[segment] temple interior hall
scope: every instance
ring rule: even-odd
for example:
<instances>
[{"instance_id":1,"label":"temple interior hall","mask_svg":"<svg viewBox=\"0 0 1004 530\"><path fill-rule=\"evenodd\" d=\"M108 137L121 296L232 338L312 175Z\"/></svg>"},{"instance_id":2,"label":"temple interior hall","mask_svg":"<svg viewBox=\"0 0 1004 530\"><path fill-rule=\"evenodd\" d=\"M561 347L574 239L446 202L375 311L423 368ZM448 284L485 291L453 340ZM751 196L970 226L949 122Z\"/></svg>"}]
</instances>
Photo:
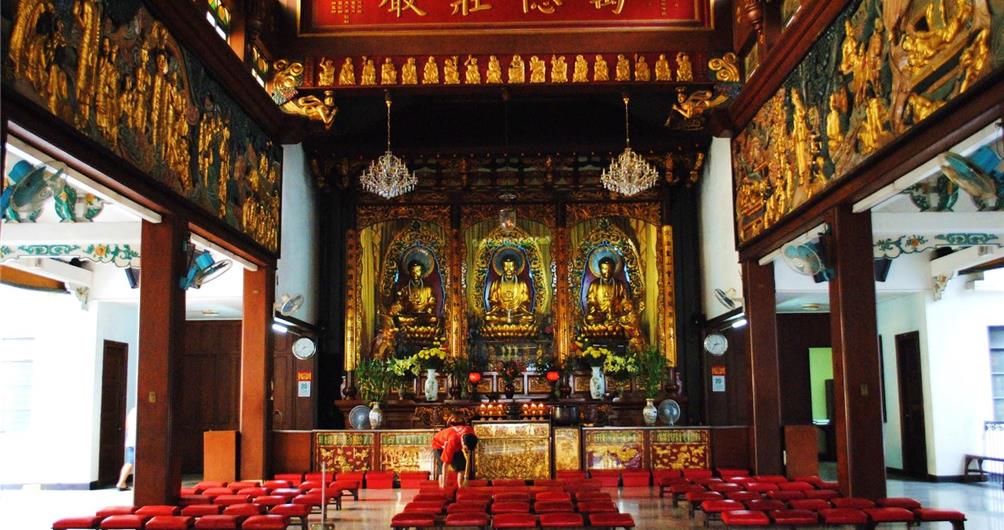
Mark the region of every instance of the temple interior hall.
<instances>
[{"instance_id":1,"label":"temple interior hall","mask_svg":"<svg viewBox=\"0 0 1004 530\"><path fill-rule=\"evenodd\" d=\"M0 0L0 528L161 530L835 528L1004 529L1004 0Z\"/></svg>"}]
</instances>

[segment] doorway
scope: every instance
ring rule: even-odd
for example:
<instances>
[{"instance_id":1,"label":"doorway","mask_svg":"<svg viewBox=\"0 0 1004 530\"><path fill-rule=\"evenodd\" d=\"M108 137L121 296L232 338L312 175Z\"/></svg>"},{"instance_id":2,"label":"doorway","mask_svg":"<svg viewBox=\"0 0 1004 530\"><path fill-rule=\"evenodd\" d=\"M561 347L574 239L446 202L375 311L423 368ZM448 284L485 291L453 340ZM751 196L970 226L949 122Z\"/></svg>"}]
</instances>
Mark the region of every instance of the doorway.
<instances>
[{"instance_id":1,"label":"doorway","mask_svg":"<svg viewBox=\"0 0 1004 530\"><path fill-rule=\"evenodd\" d=\"M924 404L920 358L920 340L918 330L896 335L895 340L899 382L903 467L903 474L918 479L928 479L928 473Z\"/></svg>"},{"instance_id":2,"label":"doorway","mask_svg":"<svg viewBox=\"0 0 1004 530\"><path fill-rule=\"evenodd\" d=\"M126 402L128 357L128 344L106 340L103 343L102 380L98 485L111 485L116 483L124 460Z\"/></svg>"}]
</instances>

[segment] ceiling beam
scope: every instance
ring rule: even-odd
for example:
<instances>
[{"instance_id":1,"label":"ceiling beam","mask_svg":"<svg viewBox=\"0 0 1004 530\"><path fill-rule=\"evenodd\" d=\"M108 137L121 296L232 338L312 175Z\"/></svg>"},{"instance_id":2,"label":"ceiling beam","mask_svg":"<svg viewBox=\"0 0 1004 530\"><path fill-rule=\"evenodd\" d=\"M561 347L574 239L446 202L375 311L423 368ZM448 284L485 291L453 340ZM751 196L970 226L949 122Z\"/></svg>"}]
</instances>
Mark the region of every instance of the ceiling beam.
<instances>
[{"instance_id":1,"label":"ceiling beam","mask_svg":"<svg viewBox=\"0 0 1004 530\"><path fill-rule=\"evenodd\" d=\"M1004 212L919 212L915 213L872 213L873 235L926 235L956 233L988 233L1004 235Z\"/></svg>"},{"instance_id":2,"label":"ceiling beam","mask_svg":"<svg viewBox=\"0 0 1004 530\"><path fill-rule=\"evenodd\" d=\"M3 223L3 241L5 245L16 246L39 244L49 245L64 244L78 245L89 244L106 244L110 243L127 244L138 249L141 241L141 222L124 222L116 223Z\"/></svg>"}]
</instances>

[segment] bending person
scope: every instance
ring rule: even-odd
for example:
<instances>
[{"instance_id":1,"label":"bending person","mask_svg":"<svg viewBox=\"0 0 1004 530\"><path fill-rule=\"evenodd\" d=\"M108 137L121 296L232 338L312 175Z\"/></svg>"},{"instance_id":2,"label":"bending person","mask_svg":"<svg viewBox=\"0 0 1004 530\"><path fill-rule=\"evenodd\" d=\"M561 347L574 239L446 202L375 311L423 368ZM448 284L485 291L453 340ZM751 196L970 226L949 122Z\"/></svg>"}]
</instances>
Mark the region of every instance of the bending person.
<instances>
[{"instance_id":1,"label":"bending person","mask_svg":"<svg viewBox=\"0 0 1004 530\"><path fill-rule=\"evenodd\" d=\"M457 485L461 487L465 486L471 472L473 463L472 452L477 445L478 440L472 427L468 425L461 419L455 416L449 419L449 426L440 433L446 432L446 441L444 445L441 459L442 469L440 480L440 485L445 487L450 468L457 474Z\"/></svg>"}]
</instances>

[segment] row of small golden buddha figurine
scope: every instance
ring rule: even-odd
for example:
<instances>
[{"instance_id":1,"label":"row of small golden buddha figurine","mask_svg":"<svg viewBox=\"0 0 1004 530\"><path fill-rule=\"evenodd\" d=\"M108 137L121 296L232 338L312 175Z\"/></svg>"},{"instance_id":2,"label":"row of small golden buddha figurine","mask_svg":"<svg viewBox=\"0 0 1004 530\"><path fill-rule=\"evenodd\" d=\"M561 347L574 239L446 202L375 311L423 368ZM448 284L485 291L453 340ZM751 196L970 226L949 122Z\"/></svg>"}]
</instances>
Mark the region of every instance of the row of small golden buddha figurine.
<instances>
[{"instance_id":1,"label":"row of small golden buddha figurine","mask_svg":"<svg viewBox=\"0 0 1004 530\"><path fill-rule=\"evenodd\" d=\"M609 66L603 55L597 54L591 68L587 59L582 54L576 55L570 81L574 83L615 81L620 82L678 81L689 82L694 81L692 64L688 53L680 52L676 54L676 76L665 53L660 53L654 64L654 72L644 55L635 55L634 63L622 53L617 55L612 78ZM429 56L422 68L421 85L461 85L461 65L464 69L463 84L503 84L502 63L496 55L490 55L484 77L477 57L470 55L461 64L457 56L446 57L441 71L435 56ZM507 71L506 84L540 83L569 83L569 66L564 55L551 55L548 80L548 63L534 54L526 63L520 55L512 55ZM386 57L380 67L379 83L374 59L361 56L362 63L358 86L389 85L419 85L418 66L415 57L408 57L401 67L399 80L397 67L392 58ZM337 74L337 86L357 86L356 68L351 57L345 57ZM319 62L318 86L334 86L336 81L336 62L328 57ZM527 79L527 63L529 72Z\"/></svg>"}]
</instances>

